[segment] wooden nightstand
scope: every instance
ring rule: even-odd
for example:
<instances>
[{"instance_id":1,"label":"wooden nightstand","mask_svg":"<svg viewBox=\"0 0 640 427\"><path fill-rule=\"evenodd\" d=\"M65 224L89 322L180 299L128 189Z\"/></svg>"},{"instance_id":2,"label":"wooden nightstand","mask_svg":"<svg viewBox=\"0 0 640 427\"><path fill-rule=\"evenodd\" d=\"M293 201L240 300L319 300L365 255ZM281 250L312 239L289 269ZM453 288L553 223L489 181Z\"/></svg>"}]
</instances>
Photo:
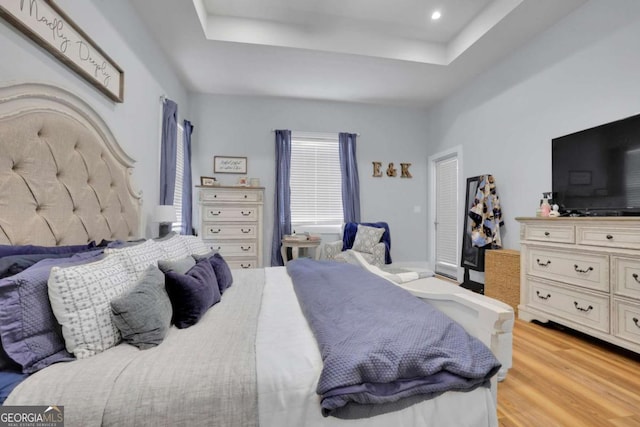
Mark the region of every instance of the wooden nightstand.
<instances>
[{"instance_id":1,"label":"wooden nightstand","mask_svg":"<svg viewBox=\"0 0 640 427\"><path fill-rule=\"evenodd\" d=\"M281 254L285 266L288 260L287 255L287 249L291 247L292 256L292 260L298 258L300 249L307 250L310 248L314 248L314 259L319 259L319 246L321 242L320 240L292 240L282 239L281 246Z\"/></svg>"}]
</instances>

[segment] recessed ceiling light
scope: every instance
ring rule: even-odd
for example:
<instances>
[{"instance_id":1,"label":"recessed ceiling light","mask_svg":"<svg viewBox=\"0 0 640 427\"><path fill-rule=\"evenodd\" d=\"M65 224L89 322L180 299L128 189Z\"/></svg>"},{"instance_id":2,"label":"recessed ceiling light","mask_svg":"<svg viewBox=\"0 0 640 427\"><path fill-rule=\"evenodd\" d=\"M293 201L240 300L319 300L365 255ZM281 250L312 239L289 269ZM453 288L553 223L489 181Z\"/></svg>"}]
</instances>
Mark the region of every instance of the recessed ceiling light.
<instances>
[{"instance_id":1,"label":"recessed ceiling light","mask_svg":"<svg viewBox=\"0 0 640 427\"><path fill-rule=\"evenodd\" d=\"M432 20L436 20L440 19L441 15L441 12L437 10L432 13L431 18Z\"/></svg>"}]
</instances>

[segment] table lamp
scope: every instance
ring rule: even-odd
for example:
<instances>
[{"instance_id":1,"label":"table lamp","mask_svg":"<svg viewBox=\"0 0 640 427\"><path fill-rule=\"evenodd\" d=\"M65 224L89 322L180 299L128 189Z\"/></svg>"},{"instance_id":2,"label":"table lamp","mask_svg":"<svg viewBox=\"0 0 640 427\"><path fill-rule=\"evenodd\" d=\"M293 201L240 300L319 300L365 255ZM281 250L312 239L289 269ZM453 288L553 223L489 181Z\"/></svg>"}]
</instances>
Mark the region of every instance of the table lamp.
<instances>
[{"instance_id":1,"label":"table lamp","mask_svg":"<svg viewBox=\"0 0 640 427\"><path fill-rule=\"evenodd\" d=\"M159 223L159 237L163 237L167 235L171 230L172 224L177 221L175 209L173 205L159 205L155 207L154 217L154 221Z\"/></svg>"}]
</instances>

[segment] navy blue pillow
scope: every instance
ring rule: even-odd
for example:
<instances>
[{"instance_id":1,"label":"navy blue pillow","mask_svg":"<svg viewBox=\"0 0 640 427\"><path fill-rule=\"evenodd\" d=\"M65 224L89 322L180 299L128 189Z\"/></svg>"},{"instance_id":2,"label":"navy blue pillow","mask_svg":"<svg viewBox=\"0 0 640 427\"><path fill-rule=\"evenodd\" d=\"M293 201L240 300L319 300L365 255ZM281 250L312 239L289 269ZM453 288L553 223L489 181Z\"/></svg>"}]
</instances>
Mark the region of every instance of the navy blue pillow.
<instances>
[{"instance_id":1,"label":"navy blue pillow","mask_svg":"<svg viewBox=\"0 0 640 427\"><path fill-rule=\"evenodd\" d=\"M69 257L73 254L67 253L63 253L59 254L28 254L12 255L0 258L0 279L18 274L38 262L44 259L61 258Z\"/></svg>"},{"instance_id":2,"label":"navy blue pillow","mask_svg":"<svg viewBox=\"0 0 640 427\"><path fill-rule=\"evenodd\" d=\"M185 274L180 274L173 271L168 271L165 275L165 286L170 299L173 311L173 315L172 322L180 329L187 328L197 323L211 306L219 302L221 297L213 268L211 264L208 260L201 260Z\"/></svg>"},{"instance_id":3,"label":"navy blue pillow","mask_svg":"<svg viewBox=\"0 0 640 427\"><path fill-rule=\"evenodd\" d=\"M88 250L89 249L95 248L96 244L93 241L85 245L62 246L44 246L24 245L20 246L8 245L0 245L0 258L13 255L30 254L71 254Z\"/></svg>"},{"instance_id":4,"label":"navy blue pillow","mask_svg":"<svg viewBox=\"0 0 640 427\"><path fill-rule=\"evenodd\" d=\"M221 294L232 285L233 279L230 268L227 263L218 252L211 252L204 255L193 254L191 255L196 261L207 260L210 262L214 270L218 284L219 289Z\"/></svg>"},{"instance_id":5,"label":"navy blue pillow","mask_svg":"<svg viewBox=\"0 0 640 427\"><path fill-rule=\"evenodd\" d=\"M221 294L228 288L232 285L233 279L230 268L227 263L219 253L215 253L209 260L212 266L215 273L216 278L218 282L218 286Z\"/></svg>"}]
</instances>

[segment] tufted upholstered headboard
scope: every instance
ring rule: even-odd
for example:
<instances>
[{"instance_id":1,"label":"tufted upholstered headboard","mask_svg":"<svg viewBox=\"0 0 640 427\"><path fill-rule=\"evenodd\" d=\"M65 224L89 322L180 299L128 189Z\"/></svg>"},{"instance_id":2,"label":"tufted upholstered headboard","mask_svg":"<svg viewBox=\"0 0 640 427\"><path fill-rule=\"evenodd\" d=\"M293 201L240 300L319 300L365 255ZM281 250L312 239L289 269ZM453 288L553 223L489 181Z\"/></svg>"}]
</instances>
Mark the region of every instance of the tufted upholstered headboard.
<instances>
[{"instance_id":1,"label":"tufted upholstered headboard","mask_svg":"<svg viewBox=\"0 0 640 427\"><path fill-rule=\"evenodd\" d=\"M38 84L19 84L0 88L0 243L17 245L32 244L50 246L87 243L93 240L131 239L139 236L141 195L131 188L130 176L134 161L120 147L106 124L92 108L74 94L53 86Z\"/></svg>"}]
</instances>

